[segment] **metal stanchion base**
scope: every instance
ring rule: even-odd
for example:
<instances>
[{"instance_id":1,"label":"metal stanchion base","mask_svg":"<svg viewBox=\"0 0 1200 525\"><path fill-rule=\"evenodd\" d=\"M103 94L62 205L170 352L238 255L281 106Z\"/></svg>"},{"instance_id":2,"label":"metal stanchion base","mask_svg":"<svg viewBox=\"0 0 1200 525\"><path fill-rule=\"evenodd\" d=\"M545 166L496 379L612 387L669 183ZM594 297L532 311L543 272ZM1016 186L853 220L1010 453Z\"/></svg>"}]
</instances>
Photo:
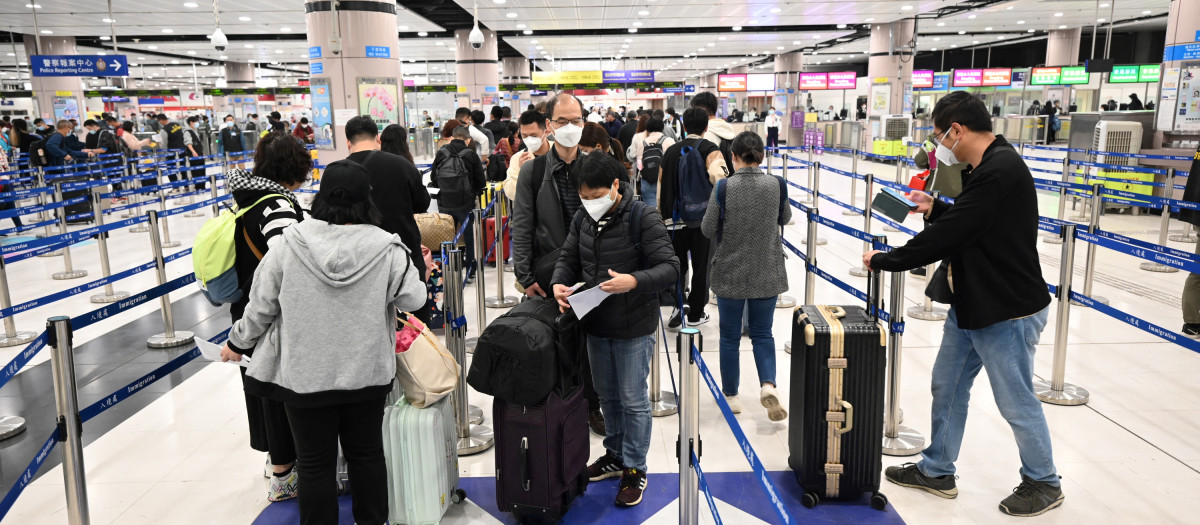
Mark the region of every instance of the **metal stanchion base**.
<instances>
[{"instance_id":1,"label":"metal stanchion base","mask_svg":"<svg viewBox=\"0 0 1200 525\"><path fill-rule=\"evenodd\" d=\"M784 349L785 353L790 354L792 353L792 349L791 344L790 342L786 342L784 346Z\"/></svg>"},{"instance_id":2,"label":"metal stanchion base","mask_svg":"<svg viewBox=\"0 0 1200 525\"><path fill-rule=\"evenodd\" d=\"M1083 405L1088 402L1090 395L1086 389L1075 385L1064 383L1063 390L1059 391L1053 390L1049 382L1041 379L1035 379L1033 383L1033 388L1038 399L1045 403L1066 406L1074 406Z\"/></svg>"},{"instance_id":3,"label":"metal stanchion base","mask_svg":"<svg viewBox=\"0 0 1200 525\"><path fill-rule=\"evenodd\" d=\"M514 272L514 266L510 263L505 263L504 266L504 271L510 273Z\"/></svg>"},{"instance_id":4,"label":"metal stanchion base","mask_svg":"<svg viewBox=\"0 0 1200 525\"><path fill-rule=\"evenodd\" d=\"M1066 219L1073 222L1086 223L1090 222L1090 216L1081 215L1077 216L1073 216Z\"/></svg>"},{"instance_id":5,"label":"metal stanchion base","mask_svg":"<svg viewBox=\"0 0 1200 525\"><path fill-rule=\"evenodd\" d=\"M925 321L939 321L947 319L947 310L939 308L933 308L929 311L926 311L923 306L912 306L906 312L908 317Z\"/></svg>"},{"instance_id":6,"label":"metal stanchion base","mask_svg":"<svg viewBox=\"0 0 1200 525\"><path fill-rule=\"evenodd\" d=\"M785 295L781 295L777 297L776 308L779 309L789 308L793 308L798 304L795 298Z\"/></svg>"},{"instance_id":7,"label":"metal stanchion base","mask_svg":"<svg viewBox=\"0 0 1200 525\"><path fill-rule=\"evenodd\" d=\"M651 413L653 417L663 417L673 415L678 412L678 407L676 398L673 393L665 391L660 391L657 402L651 397Z\"/></svg>"},{"instance_id":8,"label":"metal stanchion base","mask_svg":"<svg viewBox=\"0 0 1200 525\"><path fill-rule=\"evenodd\" d=\"M1200 239L1200 238L1190 234L1172 234L1167 237L1171 241L1189 243L1197 243Z\"/></svg>"},{"instance_id":9,"label":"metal stanchion base","mask_svg":"<svg viewBox=\"0 0 1200 525\"><path fill-rule=\"evenodd\" d=\"M842 213L843 216L860 216L863 214L854 211L848 210L843 210ZM851 205L853 206L853 202Z\"/></svg>"},{"instance_id":10,"label":"metal stanchion base","mask_svg":"<svg viewBox=\"0 0 1200 525\"><path fill-rule=\"evenodd\" d=\"M871 272L864 267L861 266L856 268L851 268L848 273L852 276L857 277L867 277Z\"/></svg>"},{"instance_id":11,"label":"metal stanchion base","mask_svg":"<svg viewBox=\"0 0 1200 525\"><path fill-rule=\"evenodd\" d=\"M193 342L195 337L194 333L187 331L175 331L174 337L167 337L166 334L158 334L151 337L147 340L147 345L151 348L172 348L189 344Z\"/></svg>"},{"instance_id":12,"label":"metal stanchion base","mask_svg":"<svg viewBox=\"0 0 1200 525\"><path fill-rule=\"evenodd\" d=\"M181 242L179 241L170 241L166 242L162 242L162 247L165 248L172 248L181 246Z\"/></svg>"},{"instance_id":13,"label":"metal stanchion base","mask_svg":"<svg viewBox=\"0 0 1200 525\"><path fill-rule=\"evenodd\" d=\"M19 331L10 337L0 334L0 347L9 347L21 345L29 342L36 338L38 334L33 332L25 331Z\"/></svg>"},{"instance_id":14,"label":"metal stanchion base","mask_svg":"<svg viewBox=\"0 0 1200 525\"><path fill-rule=\"evenodd\" d=\"M884 454L891 456L910 456L915 455L922 451L925 447L925 440L920 433L910 428L898 425L897 430L897 435L894 437L883 436L882 450Z\"/></svg>"},{"instance_id":15,"label":"metal stanchion base","mask_svg":"<svg viewBox=\"0 0 1200 525\"><path fill-rule=\"evenodd\" d=\"M75 270L73 271L69 271L59 272L52 274L52 279L57 280L67 280L80 278L85 277L89 274L86 270Z\"/></svg>"},{"instance_id":16,"label":"metal stanchion base","mask_svg":"<svg viewBox=\"0 0 1200 525\"><path fill-rule=\"evenodd\" d=\"M1149 262L1144 262L1139 265L1140 269L1153 272L1164 273L1174 273L1180 270L1177 268L1157 263Z\"/></svg>"},{"instance_id":17,"label":"metal stanchion base","mask_svg":"<svg viewBox=\"0 0 1200 525\"><path fill-rule=\"evenodd\" d=\"M1047 236L1042 238L1043 242L1048 244L1052 244L1059 245L1063 243L1062 237L1057 236Z\"/></svg>"},{"instance_id":18,"label":"metal stanchion base","mask_svg":"<svg viewBox=\"0 0 1200 525\"><path fill-rule=\"evenodd\" d=\"M62 250L56 250L58 251L54 251L39 255L36 257L52 257L61 256L62 254Z\"/></svg>"},{"instance_id":19,"label":"metal stanchion base","mask_svg":"<svg viewBox=\"0 0 1200 525\"><path fill-rule=\"evenodd\" d=\"M465 342L466 352L469 354L473 354L478 341L478 337L467 338Z\"/></svg>"},{"instance_id":20,"label":"metal stanchion base","mask_svg":"<svg viewBox=\"0 0 1200 525\"><path fill-rule=\"evenodd\" d=\"M488 308L510 308L519 304L518 298L511 296L504 296L502 299L492 296L485 299L485 306Z\"/></svg>"},{"instance_id":21,"label":"metal stanchion base","mask_svg":"<svg viewBox=\"0 0 1200 525\"><path fill-rule=\"evenodd\" d=\"M1094 301L1106 305L1110 304L1109 299L1101 296L1088 296ZM1071 302L1072 306L1076 306L1087 307L1085 304L1072 300Z\"/></svg>"},{"instance_id":22,"label":"metal stanchion base","mask_svg":"<svg viewBox=\"0 0 1200 525\"><path fill-rule=\"evenodd\" d=\"M148 226L144 223L133 227L128 231L131 233L145 233L150 231Z\"/></svg>"},{"instance_id":23,"label":"metal stanchion base","mask_svg":"<svg viewBox=\"0 0 1200 525\"><path fill-rule=\"evenodd\" d=\"M891 232L899 232L900 230L889 225L885 225L883 228L884 231Z\"/></svg>"},{"instance_id":24,"label":"metal stanchion base","mask_svg":"<svg viewBox=\"0 0 1200 525\"><path fill-rule=\"evenodd\" d=\"M823 245L827 245L828 243L827 239L818 237L816 241L816 245L820 246ZM807 238L804 238L801 240L801 244L807 244Z\"/></svg>"},{"instance_id":25,"label":"metal stanchion base","mask_svg":"<svg viewBox=\"0 0 1200 525\"><path fill-rule=\"evenodd\" d=\"M793 217L794 218L790 218L786 224L788 226L796 225L795 224L795 218Z\"/></svg>"},{"instance_id":26,"label":"metal stanchion base","mask_svg":"<svg viewBox=\"0 0 1200 525\"><path fill-rule=\"evenodd\" d=\"M478 407L473 405L468 405L468 422L473 425L482 424L484 418L482 410Z\"/></svg>"},{"instance_id":27,"label":"metal stanchion base","mask_svg":"<svg viewBox=\"0 0 1200 525\"><path fill-rule=\"evenodd\" d=\"M486 451L494 446L494 437L493 432L489 427L472 424L469 428L469 436L459 438L457 444L457 449L460 456L472 455Z\"/></svg>"},{"instance_id":28,"label":"metal stanchion base","mask_svg":"<svg viewBox=\"0 0 1200 525\"><path fill-rule=\"evenodd\" d=\"M91 296L90 300L92 303L105 304L115 302L129 297L131 293L122 291L117 291L112 294L100 294Z\"/></svg>"},{"instance_id":29,"label":"metal stanchion base","mask_svg":"<svg viewBox=\"0 0 1200 525\"><path fill-rule=\"evenodd\" d=\"M182 215L183 217L194 218L205 217L206 215L199 209L195 209Z\"/></svg>"},{"instance_id":30,"label":"metal stanchion base","mask_svg":"<svg viewBox=\"0 0 1200 525\"><path fill-rule=\"evenodd\" d=\"M24 418L17 416L0 416L0 441L14 436L25 430L26 426L26 422Z\"/></svg>"}]
</instances>

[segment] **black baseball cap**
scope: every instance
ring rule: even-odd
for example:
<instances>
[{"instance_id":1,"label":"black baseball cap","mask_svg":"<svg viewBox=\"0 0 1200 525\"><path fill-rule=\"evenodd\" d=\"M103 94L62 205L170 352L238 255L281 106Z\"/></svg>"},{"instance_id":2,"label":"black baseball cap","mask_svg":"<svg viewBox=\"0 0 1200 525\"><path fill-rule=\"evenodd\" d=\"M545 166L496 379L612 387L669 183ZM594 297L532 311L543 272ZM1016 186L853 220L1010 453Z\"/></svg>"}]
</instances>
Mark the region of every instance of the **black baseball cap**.
<instances>
[{"instance_id":1,"label":"black baseball cap","mask_svg":"<svg viewBox=\"0 0 1200 525\"><path fill-rule=\"evenodd\" d=\"M341 160L329 164L325 169L321 177L319 194L336 201L347 204L370 200L371 189L370 178L367 171L361 164L348 160Z\"/></svg>"}]
</instances>

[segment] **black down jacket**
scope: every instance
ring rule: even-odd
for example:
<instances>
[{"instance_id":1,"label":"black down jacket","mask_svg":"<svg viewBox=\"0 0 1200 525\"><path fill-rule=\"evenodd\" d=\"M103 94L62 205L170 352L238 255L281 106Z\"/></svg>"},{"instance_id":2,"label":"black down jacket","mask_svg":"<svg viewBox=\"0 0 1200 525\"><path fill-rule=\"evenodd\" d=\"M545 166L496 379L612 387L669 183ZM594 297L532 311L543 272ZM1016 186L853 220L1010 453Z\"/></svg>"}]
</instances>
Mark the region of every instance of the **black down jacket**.
<instances>
[{"instance_id":1,"label":"black down jacket","mask_svg":"<svg viewBox=\"0 0 1200 525\"><path fill-rule=\"evenodd\" d=\"M553 277L553 284L573 285L581 281L586 283L582 290L593 287L610 279L609 270L634 275L638 284L634 290L608 298L581 320L588 335L607 338L628 339L652 334L658 326L659 306L658 294L676 284L680 267L667 231L657 211L652 206L640 206L641 247L640 254L630 234L630 224L638 225L637 217L632 222L629 215L635 199L630 184L622 182L620 188L622 199L603 230L598 231L598 224L581 208L573 220Z\"/></svg>"}]
</instances>

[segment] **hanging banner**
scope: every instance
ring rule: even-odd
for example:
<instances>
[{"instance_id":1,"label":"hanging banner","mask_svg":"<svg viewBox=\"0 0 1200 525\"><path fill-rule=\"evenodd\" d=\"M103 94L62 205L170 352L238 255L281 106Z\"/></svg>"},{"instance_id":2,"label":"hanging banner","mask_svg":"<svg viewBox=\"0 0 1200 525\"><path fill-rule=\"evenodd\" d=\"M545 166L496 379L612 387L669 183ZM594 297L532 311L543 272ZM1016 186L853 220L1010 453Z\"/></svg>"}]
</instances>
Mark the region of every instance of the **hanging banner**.
<instances>
[{"instance_id":1,"label":"hanging banner","mask_svg":"<svg viewBox=\"0 0 1200 525\"><path fill-rule=\"evenodd\" d=\"M359 115L368 115L376 122L380 130L391 124L401 124L399 114L399 88L395 77L357 77L357 83L359 108Z\"/></svg>"},{"instance_id":2,"label":"hanging banner","mask_svg":"<svg viewBox=\"0 0 1200 525\"><path fill-rule=\"evenodd\" d=\"M333 122L333 112L331 102L331 89L330 80L326 78L313 78L310 82L309 91L310 89L314 129L315 136L314 141L316 148L322 150L335 150L334 142L335 134Z\"/></svg>"}]
</instances>

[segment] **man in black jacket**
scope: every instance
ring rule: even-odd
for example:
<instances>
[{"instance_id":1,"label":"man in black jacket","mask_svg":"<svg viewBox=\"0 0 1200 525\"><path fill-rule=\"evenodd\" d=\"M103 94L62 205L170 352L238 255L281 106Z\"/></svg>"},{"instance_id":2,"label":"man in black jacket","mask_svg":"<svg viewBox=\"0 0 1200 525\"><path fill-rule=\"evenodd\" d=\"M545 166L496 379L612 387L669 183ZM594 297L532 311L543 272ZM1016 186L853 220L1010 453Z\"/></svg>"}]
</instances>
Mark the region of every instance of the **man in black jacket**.
<instances>
[{"instance_id":1,"label":"man in black jacket","mask_svg":"<svg viewBox=\"0 0 1200 525\"><path fill-rule=\"evenodd\" d=\"M432 166L430 187L439 188L438 199L438 211L454 217L456 230L467 220L471 212L477 205L477 197L483 193L486 183L486 178L484 168L479 156L471 147L470 131L465 125L454 128L451 142L442 147L436 154ZM468 272L468 282L473 282L474 274L474 237L469 230L464 233L465 250Z\"/></svg>"},{"instance_id":2,"label":"man in black jacket","mask_svg":"<svg viewBox=\"0 0 1200 525\"><path fill-rule=\"evenodd\" d=\"M564 311L569 308L568 297L574 292L568 287L580 281L585 283L581 290L597 287L610 294L592 311L581 315L581 322L587 335L588 354L593 379L607 423L604 444L607 453L588 467L589 478L594 481L621 476L616 502L619 506L634 506L641 502L646 485L647 454L651 443L652 420L647 381L657 327L658 293L675 284L680 269L666 230L655 209L636 201L631 186L619 180L626 171L623 164L610 155L588 155L576 162L578 192L583 208L572 220L552 280L555 297Z\"/></svg>"},{"instance_id":3,"label":"man in black jacket","mask_svg":"<svg viewBox=\"0 0 1200 525\"><path fill-rule=\"evenodd\" d=\"M1185 336L1195 339L1200 337L1200 274L1190 273L1186 279L1182 294L1182 305L1184 324L1182 332ZM1200 203L1200 176L1194 177L1188 176L1182 200ZM1179 219L1191 225L1194 232L1200 232L1200 211L1181 208L1179 212ZM1190 169L1192 173L1200 173L1200 149L1198 149L1193 159ZM1200 254L1200 243L1196 247L1197 254Z\"/></svg>"},{"instance_id":4,"label":"man in black jacket","mask_svg":"<svg viewBox=\"0 0 1200 525\"><path fill-rule=\"evenodd\" d=\"M617 140L621 143L622 147L628 149L632 143L635 134L636 136L639 119L636 112L630 111L626 120L618 131Z\"/></svg>"},{"instance_id":5,"label":"man in black jacket","mask_svg":"<svg viewBox=\"0 0 1200 525\"><path fill-rule=\"evenodd\" d=\"M954 92L939 101L932 114L938 161L948 164L964 162L973 167L963 171L963 190L953 205L933 200L929 194L913 191L911 197L928 221L926 228L906 244L887 253L872 251L863 255L863 264L874 270L901 272L942 260L947 267L945 285L953 295L941 345L932 373L932 438L919 463L887 468L886 479L898 485L922 489L944 498L957 497L954 463L960 450L972 383L982 368L986 369L997 405L1013 431L1020 453L1022 482L1000 505L1000 510L1014 516L1036 516L1060 505L1064 498L1052 456L1050 431L1032 385L1035 347L1047 320L1049 299L1037 252L1038 210L1033 177L1018 153L1002 136L993 135L989 110L979 99L965 92ZM931 286L939 284L935 274Z\"/></svg>"},{"instance_id":6,"label":"man in black jacket","mask_svg":"<svg viewBox=\"0 0 1200 525\"><path fill-rule=\"evenodd\" d=\"M426 269L421 250L421 235L413 214L427 212L431 201L428 190L423 186L421 172L404 157L381 151L378 136L378 125L368 116L357 116L350 119L344 127L349 153L348 159L364 166L369 173L371 185L371 197L382 217L381 228L389 233L399 235L405 246L409 248L411 259L419 274L423 276ZM430 324L430 313L427 306L413 314L425 324Z\"/></svg>"}]
</instances>

